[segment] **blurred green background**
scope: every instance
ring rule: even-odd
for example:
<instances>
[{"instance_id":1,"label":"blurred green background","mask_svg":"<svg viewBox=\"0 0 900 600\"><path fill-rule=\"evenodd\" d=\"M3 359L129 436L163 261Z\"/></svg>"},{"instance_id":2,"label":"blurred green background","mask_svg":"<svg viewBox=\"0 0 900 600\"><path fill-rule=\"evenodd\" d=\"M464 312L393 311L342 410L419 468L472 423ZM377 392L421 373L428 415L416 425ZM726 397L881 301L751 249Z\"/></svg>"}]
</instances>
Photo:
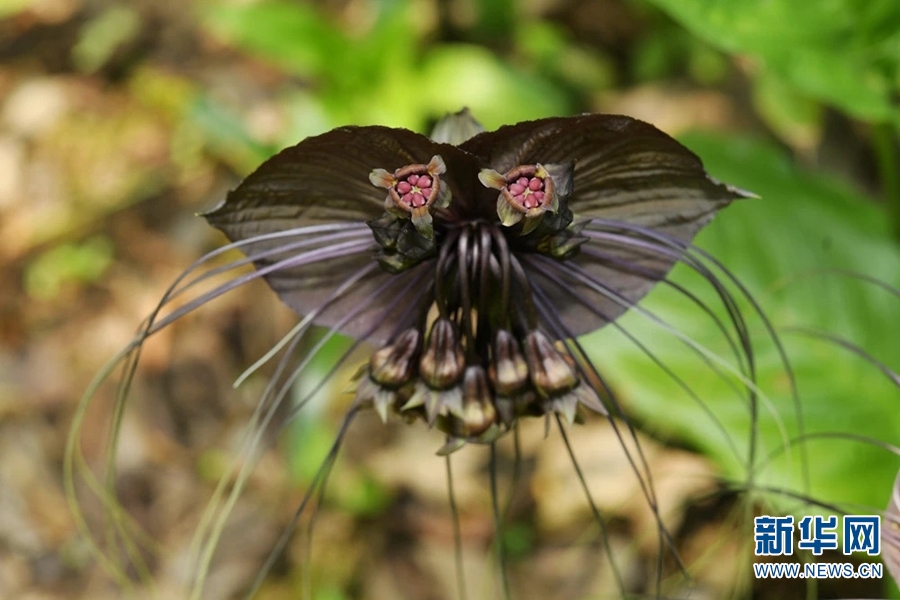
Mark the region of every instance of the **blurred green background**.
<instances>
[{"instance_id":1,"label":"blurred green background","mask_svg":"<svg viewBox=\"0 0 900 600\"><path fill-rule=\"evenodd\" d=\"M427 132L438 117L467 105L488 129L522 120L590 111L629 114L676 136L701 156L713 176L761 195L725 210L697 241L748 286L778 331L793 365L806 433L853 434L900 445L900 391L870 362L842 347L789 328L823 330L861 348L893 370L900 369L900 9L897 0L778 0L383 0L186 2L143 0L5 0L0 3L0 521L0 598L117 598L74 531L60 487L59 462L74 403L99 367L124 344L179 271L224 240L195 216L281 147L343 124L383 124ZM705 363L635 312L621 321L700 394L705 408L684 393L637 348L612 328L588 336L587 345L639 428L680 548L695 582L665 577L671 597L900 597L887 581L821 582L817 588L750 579L751 512L821 513L784 496L725 492L747 486L747 447L751 428L748 408ZM185 576L179 558L265 379L230 392L230 382L289 328L292 316L260 284L225 300L147 347L125 432L120 468L123 503L163 545L154 565L161 597L180 597ZM334 475L312 548L316 598L453 598L452 535L435 435L367 422L350 441ZM525 480L516 487L505 544L513 556L513 597L592 598L617 594L560 442L525 432ZM781 455L777 452L800 431L789 379L762 321L750 317L764 402L759 414L759 457L776 456L758 469L754 485L782 487L867 513L885 507L900 460L874 445L836 438L807 440ZM238 597L274 543L332 438L348 398L335 388L327 402L301 415L262 462L211 573L209 598ZM651 590L656 535L615 439L601 422L572 432L598 503L611 521L617 563L635 589ZM459 459L464 545L471 596L493 597L491 524L484 453L475 448ZM644 304L717 353L728 351L709 319L662 285ZM306 545L295 543L259 597L296 598ZM109 406L102 394L83 439L87 459L100 461ZM672 276L712 304L715 293L684 268ZM321 371L344 350L341 341L321 356ZM809 457L810 487L802 486L801 453Z\"/></svg>"}]
</instances>

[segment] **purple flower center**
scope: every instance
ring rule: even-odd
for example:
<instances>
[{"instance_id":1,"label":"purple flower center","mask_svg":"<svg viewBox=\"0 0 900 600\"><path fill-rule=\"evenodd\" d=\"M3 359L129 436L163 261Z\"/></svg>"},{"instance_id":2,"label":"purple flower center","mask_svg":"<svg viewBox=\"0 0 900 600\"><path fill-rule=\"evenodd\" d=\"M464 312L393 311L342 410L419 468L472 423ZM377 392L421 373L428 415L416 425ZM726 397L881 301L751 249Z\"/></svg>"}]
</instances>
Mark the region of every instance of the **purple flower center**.
<instances>
[{"instance_id":1,"label":"purple flower center","mask_svg":"<svg viewBox=\"0 0 900 600\"><path fill-rule=\"evenodd\" d=\"M545 188L544 181L538 177L529 177L521 176L515 182L508 185L507 189L516 202L527 209L534 208L540 206L545 195Z\"/></svg>"},{"instance_id":2,"label":"purple flower center","mask_svg":"<svg viewBox=\"0 0 900 600\"><path fill-rule=\"evenodd\" d=\"M431 195L433 182L431 177L427 175L412 174L400 180L395 184L395 188L403 203L412 208L424 207Z\"/></svg>"}]
</instances>

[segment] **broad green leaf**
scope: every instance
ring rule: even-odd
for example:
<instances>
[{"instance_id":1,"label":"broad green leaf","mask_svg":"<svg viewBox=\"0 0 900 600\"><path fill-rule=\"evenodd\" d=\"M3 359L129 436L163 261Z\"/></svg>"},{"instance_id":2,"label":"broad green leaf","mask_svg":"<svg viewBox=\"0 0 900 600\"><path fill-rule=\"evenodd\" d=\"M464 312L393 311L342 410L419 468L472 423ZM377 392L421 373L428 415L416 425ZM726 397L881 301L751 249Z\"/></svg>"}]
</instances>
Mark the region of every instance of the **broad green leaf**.
<instances>
[{"instance_id":1,"label":"broad green leaf","mask_svg":"<svg viewBox=\"0 0 900 600\"><path fill-rule=\"evenodd\" d=\"M895 370L900 370L900 298L877 285L824 269L840 269L866 275L900 289L900 255L882 211L858 193L831 177L801 172L773 147L744 140L692 137L686 141L715 176L760 194L763 199L742 201L728 208L697 238L697 244L722 261L749 288L780 332L796 378L806 433L851 433L900 444L900 390L869 362L832 343L787 332L782 328L798 326L830 332L860 347ZM684 344L633 310L618 322L646 343L671 368L698 393L709 413L649 361L645 354L611 327L587 338L594 359L619 390L626 405L644 421L648 429L679 438L711 455L732 479L746 481L751 421L745 393L739 396ZM813 497L830 502L855 502L874 508L883 507L899 465L896 456L869 445L850 440L809 440L762 468L754 484L776 485L803 493L800 446L808 452ZM756 465L799 433L797 412L791 398L788 376L759 318L747 318L754 339L759 388L766 397L760 406ZM732 364L733 356L711 319L673 290L659 285L642 305ZM680 265L672 278L699 295L705 302L716 306L716 296L703 280ZM798 503L787 503L785 510L807 509ZM752 314L748 302L740 302L745 315ZM734 386L742 386L737 377L727 376Z\"/></svg>"},{"instance_id":2,"label":"broad green leaf","mask_svg":"<svg viewBox=\"0 0 900 600\"><path fill-rule=\"evenodd\" d=\"M334 64L334 60L345 55L345 41L340 31L319 13L315 7L302 3L280 0L248 4L218 4L211 7L205 18L206 24L216 33L231 43L272 61L283 69L301 76L314 76L323 74Z\"/></svg>"},{"instance_id":3,"label":"broad green leaf","mask_svg":"<svg viewBox=\"0 0 900 600\"><path fill-rule=\"evenodd\" d=\"M841 108L860 119L883 122L891 120L900 125L895 95L900 91L900 4L894 0L832 0L810 4L805 0L785 0L762 2L755 0L649 0L652 4L667 12L696 35L730 53L748 55L761 67L778 75L809 96Z\"/></svg>"}]
</instances>

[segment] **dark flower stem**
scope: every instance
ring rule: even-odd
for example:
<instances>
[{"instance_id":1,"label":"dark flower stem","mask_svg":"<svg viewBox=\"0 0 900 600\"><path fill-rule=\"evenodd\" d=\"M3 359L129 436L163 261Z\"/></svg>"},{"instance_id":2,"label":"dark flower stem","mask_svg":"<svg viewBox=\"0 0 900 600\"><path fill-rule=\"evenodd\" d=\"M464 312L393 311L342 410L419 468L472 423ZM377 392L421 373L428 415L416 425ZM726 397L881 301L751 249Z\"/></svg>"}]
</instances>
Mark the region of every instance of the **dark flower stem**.
<instances>
[{"instance_id":1,"label":"dark flower stem","mask_svg":"<svg viewBox=\"0 0 900 600\"><path fill-rule=\"evenodd\" d=\"M626 587L620 571L615 563L614 555L610 543L610 538L606 522L601 515L591 494L579 462L576 457L568 437L564 424L557 414L556 419L558 427L571 462L576 472L579 483L586 498L595 521L600 528L603 545L618 587L623 597L626 597Z\"/></svg>"},{"instance_id":2,"label":"dark flower stem","mask_svg":"<svg viewBox=\"0 0 900 600\"><path fill-rule=\"evenodd\" d=\"M316 473L305 495L295 511L289 524L285 529L253 583L245 596L248 600L254 596L260 587L289 540L300 518L313 496L323 493L329 475L336 460L344 438L353 420L358 412L356 408L350 410L344 419L340 429L325 458ZM305 585L309 585L309 579L307 575Z\"/></svg>"},{"instance_id":3,"label":"dark flower stem","mask_svg":"<svg viewBox=\"0 0 900 600\"><path fill-rule=\"evenodd\" d=\"M467 596L463 558L460 518L458 507L455 496L452 471L451 457L448 453L445 458L448 492L449 507L451 511L454 541L454 556L459 600L467 600Z\"/></svg>"},{"instance_id":4,"label":"dark flower stem","mask_svg":"<svg viewBox=\"0 0 900 600\"><path fill-rule=\"evenodd\" d=\"M508 575L508 567L506 557L506 552L503 534L503 516L501 513L499 505L499 495L497 477L498 461L496 449L496 443L490 443L490 484L492 508L495 526L495 543L497 552L503 597L506 600L510 600L510 593Z\"/></svg>"}]
</instances>

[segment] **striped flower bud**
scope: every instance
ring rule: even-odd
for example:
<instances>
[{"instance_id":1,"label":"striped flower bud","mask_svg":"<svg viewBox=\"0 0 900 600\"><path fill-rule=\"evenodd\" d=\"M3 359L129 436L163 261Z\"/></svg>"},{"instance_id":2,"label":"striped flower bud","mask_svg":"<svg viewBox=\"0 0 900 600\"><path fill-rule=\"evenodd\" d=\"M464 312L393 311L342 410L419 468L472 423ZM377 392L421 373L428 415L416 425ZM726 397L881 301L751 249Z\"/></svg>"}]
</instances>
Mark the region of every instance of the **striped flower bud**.
<instances>
[{"instance_id":1,"label":"striped flower bud","mask_svg":"<svg viewBox=\"0 0 900 600\"><path fill-rule=\"evenodd\" d=\"M483 368L479 366L468 366L465 372L463 386L463 413L462 417L453 421L453 434L466 438L474 437L483 433L496 423L497 415L493 402L493 397L486 374Z\"/></svg>"},{"instance_id":2,"label":"striped flower bud","mask_svg":"<svg viewBox=\"0 0 900 600\"><path fill-rule=\"evenodd\" d=\"M396 388L411 380L415 373L416 360L419 350L419 333L416 329L410 328L401 333L392 344L385 346L374 353L370 360L370 376L373 381L385 387Z\"/></svg>"},{"instance_id":3,"label":"striped flower bud","mask_svg":"<svg viewBox=\"0 0 900 600\"><path fill-rule=\"evenodd\" d=\"M525 339L525 349L531 381L538 393L545 397L551 397L567 392L576 386L579 380L574 368L567 362L562 354L556 350L551 342L542 332L536 330L529 332Z\"/></svg>"},{"instance_id":4,"label":"striped flower bud","mask_svg":"<svg viewBox=\"0 0 900 600\"><path fill-rule=\"evenodd\" d=\"M529 372L528 365L522 353L518 342L511 332L500 329L495 339L493 361L491 362L489 372L491 381L498 396L510 396L522 391L529 382Z\"/></svg>"},{"instance_id":5,"label":"striped flower bud","mask_svg":"<svg viewBox=\"0 0 900 600\"><path fill-rule=\"evenodd\" d=\"M432 326L431 332L419 363L419 371L421 379L430 387L437 390L449 388L458 382L462 376L465 365L465 359L463 349L459 342L455 326L449 319L438 319Z\"/></svg>"}]
</instances>

